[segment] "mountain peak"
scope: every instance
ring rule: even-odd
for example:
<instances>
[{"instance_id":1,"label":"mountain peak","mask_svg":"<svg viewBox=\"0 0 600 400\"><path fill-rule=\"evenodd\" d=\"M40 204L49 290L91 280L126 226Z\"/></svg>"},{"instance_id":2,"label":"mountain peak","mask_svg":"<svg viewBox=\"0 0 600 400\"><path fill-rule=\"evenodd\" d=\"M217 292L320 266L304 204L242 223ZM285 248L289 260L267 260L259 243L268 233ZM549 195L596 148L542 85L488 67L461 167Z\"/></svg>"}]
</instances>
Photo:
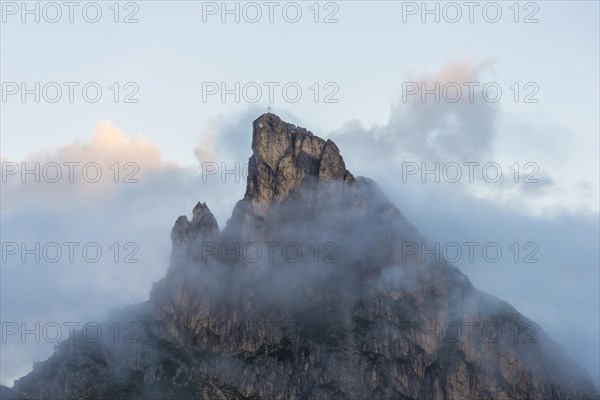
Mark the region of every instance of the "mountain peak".
<instances>
[{"instance_id":1,"label":"mountain peak","mask_svg":"<svg viewBox=\"0 0 600 400\"><path fill-rule=\"evenodd\" d=\"M305 184L314 183L321 181L352 181L352 175L346 169L344 161L338 148L333 141L320 138L304 128L283 121L276 114L267 113L262 115L253 122L252 146L253 154L249 161L248 184L245 198L256 203L280 201L288 197L292 192Z\"/></svg>"}]
</instances>

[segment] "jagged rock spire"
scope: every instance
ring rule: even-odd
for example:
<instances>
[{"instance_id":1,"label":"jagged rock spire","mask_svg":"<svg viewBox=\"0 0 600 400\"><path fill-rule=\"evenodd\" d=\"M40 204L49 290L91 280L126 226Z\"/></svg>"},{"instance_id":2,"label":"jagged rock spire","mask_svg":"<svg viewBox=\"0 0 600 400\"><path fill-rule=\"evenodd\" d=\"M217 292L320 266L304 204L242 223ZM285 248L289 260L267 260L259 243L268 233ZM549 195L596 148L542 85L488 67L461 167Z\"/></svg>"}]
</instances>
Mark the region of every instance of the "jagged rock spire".
<instances>
[{"instance_id":1,"label":"jagged rock spire","mask_svg":"<svg viewBox=\"0 0 600 400\"><path fill-rule=\"evenodd\" d=\"M216 241L219 236L219 227L215 218L206 203L198 202L193 209L193 215L191 223L186 216L179 216L171 232L171 237L173 245L173 255L172 264L176 262L177 257L184 257L189 254L193 259L197 258L200 253L203 241Z\"/></svg>"},{"instance_id":2,"label":"jagged rock spire","mask_svg":"<svg viewBox=\"0 0 600 400\"><path fill-rule=\"evenodd\" d=\"M312 182L327 181L352 181L352 174L346 170L345 164L337 146L330 140L324 140L303 128L284 122L277 115L267 113L262 115L253 122L252 145L253 154L249 161L248 181L245 199L256 203L260 203L283 200L293 191L303 184Z\"/></svg>"}]
</instances>

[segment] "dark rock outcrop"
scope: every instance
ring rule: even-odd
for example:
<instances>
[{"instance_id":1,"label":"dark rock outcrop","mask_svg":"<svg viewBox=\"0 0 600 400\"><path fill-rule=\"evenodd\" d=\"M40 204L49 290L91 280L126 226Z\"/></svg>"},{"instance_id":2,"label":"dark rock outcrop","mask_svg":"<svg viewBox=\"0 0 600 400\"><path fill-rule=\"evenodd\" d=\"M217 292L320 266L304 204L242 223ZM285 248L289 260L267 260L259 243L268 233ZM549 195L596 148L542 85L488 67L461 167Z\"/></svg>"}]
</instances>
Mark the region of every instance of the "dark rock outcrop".
<instances>
[{"instance_id":1,"label":"dark rock outcrop","mask_svg":"<svg viewBox=\"0 0 600 400\"><path fill-rule=\"evenodd\" d=\"M475 289L464 274L443 259L427 261L410 246L426 241L369 178L355 178L347 171L337 146L268 113L255 120L246 194L237 204L222 233L206 204L199 203L194 209L192 221L180 216L172 230L173 254L168 275L154 285L148 302L116 312L106 323L133 327L132 340L88 342L82 339L61 343L52 358L35 366L31 373L15 382L15 390L36 398L91 399L419 399L595 399L599 395L584 371L531 321L504 302Z\"/></svg>"},{"instance_id":2,"label":"dark rock outcrop","mask_svg":"<svg viewBox=\"0 0 600 400\"><path fill-rule=\"evenodd\" d=\"M192 221L190 223L186 216L180 216L176 221L171 233L171 238L173 246L171 265L177 265L191 261L196 261L200 255L203 242L215 242L219 236L219 226L214 216L206 204L198 202L193 211Z\"/></svg>"}]
</instances>

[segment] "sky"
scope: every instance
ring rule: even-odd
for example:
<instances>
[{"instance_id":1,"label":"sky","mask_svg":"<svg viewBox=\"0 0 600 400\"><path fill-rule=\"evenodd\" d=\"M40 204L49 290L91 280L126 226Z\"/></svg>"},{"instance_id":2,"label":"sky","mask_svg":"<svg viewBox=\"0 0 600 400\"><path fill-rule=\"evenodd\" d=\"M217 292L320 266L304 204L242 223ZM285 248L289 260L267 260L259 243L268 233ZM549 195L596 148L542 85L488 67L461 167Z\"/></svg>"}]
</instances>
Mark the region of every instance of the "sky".
<instances>
[{"instance_id":1,"label":"sky","mask_svg":"<svg viewBox=\"0 0 600 400\"><path fill-rule=\"evenodd\" d=\"M178 215L189 215L197 201L207 202L222 229L245 189L244 167L250 155L251 122L267 110L336 142L352 174L372 177L413 224L430 240L451 252L456 242L464 254L454 262L478 288L506 300L538 324L588 371L598 386L600 380L599 173L599 3L595 1L481 2L471 11L462 3L412 2L371 1L275 2L272 8L259 2L211 2L189 1L143 1L139 2L79 2L72 11L61 3L28 2L24 12L21 2L1 2L0 72L2 85L0 119L2 265L0 272L2 339L0 383L8 385L52 353L54 324L62 325L66 339L65 322L95 323L103 320L111 309L146 300L152 285L167 271L170 248L170 230ZM472 260L465 256L465 242L479 243ZM498 260L481 251L484 246L503 251ZM23 337L21 327L33 332Z\"/></svg>"}]
</instances>

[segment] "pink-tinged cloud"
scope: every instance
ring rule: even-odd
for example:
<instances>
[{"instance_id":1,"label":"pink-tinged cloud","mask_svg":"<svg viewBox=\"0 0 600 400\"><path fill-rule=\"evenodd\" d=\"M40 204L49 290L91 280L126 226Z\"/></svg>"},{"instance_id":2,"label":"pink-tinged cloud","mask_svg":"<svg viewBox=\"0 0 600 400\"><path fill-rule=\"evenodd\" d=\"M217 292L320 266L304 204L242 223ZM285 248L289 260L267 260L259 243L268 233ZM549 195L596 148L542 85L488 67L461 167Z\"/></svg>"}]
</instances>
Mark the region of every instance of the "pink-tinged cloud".
<instances>
[{"instance_id":1,"label":"pink-tinged cloud","mask_svg":"<svg viewBox=\"0 0 600 400\"><path fill-rule=\"evenodd\" d=\"M20 203L40 197L47 198L61 198L66 197L86 198L105 195L114 191L117 185L129 185L138 183L150 174L157 174L182 169L177 163L163 161L159 148L146 137L140 134L130 137L109 121L99 121L88 140L76 141L53 150L38 151L20 161L11 160L7 157L2 156L2 208L7 209Z\"/></svg>"}]
</instances>

